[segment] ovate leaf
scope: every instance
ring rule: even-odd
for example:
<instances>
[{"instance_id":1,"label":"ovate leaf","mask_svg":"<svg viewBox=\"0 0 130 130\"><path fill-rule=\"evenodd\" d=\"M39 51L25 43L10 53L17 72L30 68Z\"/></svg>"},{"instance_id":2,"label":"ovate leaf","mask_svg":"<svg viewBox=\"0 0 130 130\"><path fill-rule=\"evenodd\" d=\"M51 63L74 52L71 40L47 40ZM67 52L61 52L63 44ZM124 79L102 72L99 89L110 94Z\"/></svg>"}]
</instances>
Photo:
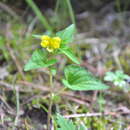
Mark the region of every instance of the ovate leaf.
<instances>
[{"instance_id":1,"label":"ovate leaf","mask_svg":"<svg viewBox=\"0 0 130 130\"><path fill-rule=\"evenodd\" d=\"M75 63L77 64L81 64L80 63L77 59L75 55L73 53L71 49L67 47L61 47L63 48L59 48L60 52L64 54Z\"/></svg>"},{"instance_id":2,"label":"ovate leaf","mask_svg":"<svg viewBox=\"0 0 130 130\"><path fill-rule=\"evenodd\" d=\"M46 67L52 66L51 65L55 64L58 61L56 59L47 60L47 59L45 60ZM47 58L47 57L46 57Z\"/></svg>"},{"instance_id":3,"label":"ovate leaf","mask_svg":"<svg viewBox=\"0 0 130 130\"><path fill-rule=\"evenodd\" d=\"M56 63L58 61L55 59L48 60L47 57L47 53L41 49L38 49L34 51L31 58L28 62L24 67L24 71L29 71L29 70L41 68L50 66Z\"/></svg>"},{"instance_id":4,"label":"ovate leaf","mask_svg":"<svg viewBox=\"0 0 130 130\"><path fill-rule=\"evenodd\" d=\"M56 36L60 37L62 40L62 44L66 44L72 42L73 38L73 35L75 31L75 27L73 23L72 25L71 25L65 29L61 31L56 33Z\"/></svg>"},{"instance_id":5,"label":"ovate leaf","mask_svg":"<svg viewBox=\"0 0 130 130\"><path fill-rule=\"evenodd\" d=\"M99 80L96 79L92 74L82 67L74 65L70 65L66 67L64 72L65 74L65 79L63 79L63 84L67 87L73 90L100 90L107 89L108 87L108 86L104 84Z\"/></svg>"},{"instance_id":6,"label":"ovate leaf","mask_svg":"<svg viewBox=\"0 0 130 130\"><path fill-rule=\"evenodd\" d=\"M57 117L57 121L56 119L57 125L60 127L58 128L56 129L58 130L76 130L76 127L71 120L68 120L66 119L62 116L58 114Z\"/></svg>"}]
</instances>

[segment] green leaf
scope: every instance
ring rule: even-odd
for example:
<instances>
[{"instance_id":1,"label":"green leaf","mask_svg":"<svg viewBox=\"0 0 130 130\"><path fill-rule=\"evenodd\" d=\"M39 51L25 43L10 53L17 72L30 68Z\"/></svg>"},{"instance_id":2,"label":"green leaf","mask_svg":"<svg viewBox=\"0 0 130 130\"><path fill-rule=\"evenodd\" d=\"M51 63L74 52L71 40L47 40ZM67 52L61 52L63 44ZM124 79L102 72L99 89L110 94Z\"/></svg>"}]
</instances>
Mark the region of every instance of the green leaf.
<instances>
[{"instance_id":1,"label":"green leaf","mask_svg":"<svg viewBox=\"0 0 130 130\"><path fill-rule=\"evenodd\" d=\"M55 59L47 60L47 58L45 62L47 68L48 67L56 63L58 61Z\"/></svg>"},{"instance_id":2,"label":"green leaf","mask_svg":"<svg viewBox=\"0 0 130 130\"><path fill-rule=\"evenodd\" d=\"M112 72L107 72L104 78L105 81L114 81L116 79L116 75Z\"/></svg>"},{"instance_id":3,"label":"green leaf","mask_svg":"<svg viewBox=\"0 0 130 130\"><path fill-rule=\"evenodd\" d=\"M43 68L44 67L48 67L56 63L58 61L55 59L48 60L47 57L47 53L41 49L38 49L34 51L31 58L28 62L24 67L24 71L28 71L34 69Z\"/></svg>"},{"instance_id":4,"label":"green leaf","mask_svg":"<svg viewBox=\"0 0 130 130\"><path fill-rule=\"evenodd\" d=\"M62 81L65 86L73 90L101 90L106 89L109 87L104 84L100 82L102 81L96 79L92 74L85 69L79 66L74 65L70 65L66 67L64 72L65 74L65 78L67 78L62 80Z\"/></svg>"},{"instance_id":5,"label":"green leaf","mask_svg":"<svg viewBox=\"0 0 130 130\"><path fill-rule=\"evenodd\" d=\"M44 35L52 36L52 32L50 31L46 31L45 33L40 35L36 34L34 34L31 36L37 39L42 39L40 38Z\"/></svg>"},{"instance_id":6,"label":"green leaf","mask_svg":"<svg viewBox=\"0 0 130 130\"><path fill-rule=\"evenodd\" d=\"M71 120L68 120L64 118L64 117L58 114L57 117L57 121L56 119L57 125L61 128L57 128L57 130L76 130L76 127Z\"/></svg>"},{"instance_id":7,"label":"green leaf","mask_svg":"<svg viewBox=\"0 0 130 130\"><path fill-rule=\"evenodd\" d=\"M53 76L55 76L57 71L56 72L56 68L52 67L50 67L50 70Z\"/></svg>"},{"instance_id":8,"label":"green leaf","mask_svg":"<svg viewBox=\"0 0 130 130\"><path fill-rule=\"evenodd\" d=\"M71 25L65 29L61 31L56 33L56 36L60 37L62 39L62 43L60 44L65 44L69 43L73 41L73 35L75 31L75 27L73 23L72 25Z\"/></svg>"},{"instance_id":9,"label":"green leaf","mask_svg":"<svg viewBox=\"0 0 130 130\"><path fill-rule=\"evenodd\" d=\"M104 78L105 81L109 81L113 82L115 86L124 87L126 86L126 81L125 80L129 79L129 77L126 73L125 75L124 72L120 70L115 71L117 72L107 72Z\"/></svg>"},{"instance_id":10,"label":"green leaf","mask_svg":"<svg viewBox=\"0 0 130 130\"><path fill-rule=\"evenodd\" d=\"M83 126L85 125L80 125L78 128L78 130L88 130L87 127Z\"/></svg>"},{"instance_id":11,"label":"green leaf","mask_svg":"<svg viewBox=\"0 0 130 130\"><path fill-rule=\"evenodd\" d=\"M77 59L75 55L73 53L71 49L67 47L61 47L63 48L59 48L60 52L64 54L75 63L77 64L81 64L80 63Z\"/></svg>"}]
</instances>

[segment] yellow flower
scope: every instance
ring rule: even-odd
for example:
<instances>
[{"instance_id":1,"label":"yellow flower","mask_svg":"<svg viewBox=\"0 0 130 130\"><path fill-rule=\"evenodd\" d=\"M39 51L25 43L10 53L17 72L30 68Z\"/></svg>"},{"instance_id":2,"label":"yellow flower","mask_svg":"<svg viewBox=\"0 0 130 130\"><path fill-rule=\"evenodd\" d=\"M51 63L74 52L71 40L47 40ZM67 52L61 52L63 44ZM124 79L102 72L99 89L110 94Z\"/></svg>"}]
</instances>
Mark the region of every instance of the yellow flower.
<instances>
[{"instance_id":1,"label":"yellow flower","mask_svg":"<svg viewBox=\"0 0 130 130\"><path fill-rule=\"evenodd\" d=\"M46 35L43 35L41 38L42 42L41 40L41 46L44 48L48 48L46 49L50 52L52 52L56 49L60 48L61 39L58 37L52 37L52 38Z\"/></svg>"}]
</instances>

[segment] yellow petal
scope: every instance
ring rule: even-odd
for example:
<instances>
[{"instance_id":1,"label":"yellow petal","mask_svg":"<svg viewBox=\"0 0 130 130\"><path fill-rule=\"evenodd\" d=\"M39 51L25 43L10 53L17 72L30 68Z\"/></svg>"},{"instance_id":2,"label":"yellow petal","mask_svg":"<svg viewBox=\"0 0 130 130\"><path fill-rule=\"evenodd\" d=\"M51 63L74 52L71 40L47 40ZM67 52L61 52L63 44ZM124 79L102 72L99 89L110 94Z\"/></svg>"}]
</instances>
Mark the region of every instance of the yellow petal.
<instances>
[{"instance_id":1,"label":"yellow petal","mask_svg":"<svg viewBox=\"0 0 130 130\"><path fill-rule=\"evenodd\" d=\"M51 48L48 48L46 49L50 52L51 52L55 51Z\"/></svg>"},{"instance_id":2,"label":"yellow petal","mask_svg":"<svg viewBox=\"0 0 130 130\"><path fill-rule=\"evenodd\" d=\"M61 39L58 37L54 37L53 39L52 37L51 43L53 48L56 49L60 47L60 45Z\"/></svg>"},{"instance_id":3,"label":"yellow petal","mask_svg":"<svg viewBox=\"0 0 130 130\"><path fill-rule=\"evenodd\" d=\"M41 42L41 46L43 47L47 47L49 45L49 41L45 40Z\"/></svg>"},{"instance_id":4,"label":"yellow petal","mask_svg":"<svg viewBox=\"0 0 130 130\"><path fill-rule=\"evenodd\" d=\"M61 41L62 40L58 37L54 37L53 40L60 43Z\"/></svg>"},{"instance_id":5,"label":"yellow petal","mask_svg":"<svg viewBox=\"0 0 130 130\"><path fill-rule=\"evenodd\" d=\"M50 37L46 35L43 35L41 38L42 41L45 40L49 41L50 39Z\"/></svg>"}]
</instances>

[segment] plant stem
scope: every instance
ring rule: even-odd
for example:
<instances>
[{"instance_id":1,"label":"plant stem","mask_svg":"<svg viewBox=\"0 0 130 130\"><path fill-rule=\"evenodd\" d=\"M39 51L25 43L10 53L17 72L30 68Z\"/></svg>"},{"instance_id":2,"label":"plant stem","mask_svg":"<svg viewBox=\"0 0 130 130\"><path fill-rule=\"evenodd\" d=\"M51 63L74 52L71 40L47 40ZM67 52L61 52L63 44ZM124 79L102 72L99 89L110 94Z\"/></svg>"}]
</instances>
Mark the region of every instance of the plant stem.
<instances>
[{"instance_id":1,"label":"plant stem","mask_svg":"<svg viewBox=\"0 0 130 130\"><path fill-rule=\"evenodd\" d=\"M48 22L46 18L37 6L34 2L33 0L26 0L26 1L30 7L31 7L38 18L46 29L52 32L53 32L53 28L52 27Z\"/></svg>"},{"instance_id":2,"label":"plant stem","mask_svg":"<svg viewBox=\"0 0 130 130\"><path fill-rule=\"evenodd\" d=\"M56 3L55 10L54 10L56 14L58 12L59 4L60 4L60 0L57 0Z\"/></svg>"},{"instance_id":3,"label":"plant stem","mask_svg":"<svg viewBox=\"0 0 130 130\"><path fill-rule=\"evenodd\" d=\"M53 98L53 76L51 70L50 71L50 88L51 86L50 90L51 89L50 93L50 97L49 106L48 113L47 126L47 130L51 130L51 116L52 112Z\"/></svg>"},{"instance_id":4,"label":"plant stem","mask_svg":"<svg viewBox=\"0 0 130 130\"><path fill-rule=\"evenodd\" d=\"M74 13L72 8L71 1L70 0L66 0L66 1L70 15L71 20L74 25L76 26L76 23Z\"/></svg>"}]
</instances>

